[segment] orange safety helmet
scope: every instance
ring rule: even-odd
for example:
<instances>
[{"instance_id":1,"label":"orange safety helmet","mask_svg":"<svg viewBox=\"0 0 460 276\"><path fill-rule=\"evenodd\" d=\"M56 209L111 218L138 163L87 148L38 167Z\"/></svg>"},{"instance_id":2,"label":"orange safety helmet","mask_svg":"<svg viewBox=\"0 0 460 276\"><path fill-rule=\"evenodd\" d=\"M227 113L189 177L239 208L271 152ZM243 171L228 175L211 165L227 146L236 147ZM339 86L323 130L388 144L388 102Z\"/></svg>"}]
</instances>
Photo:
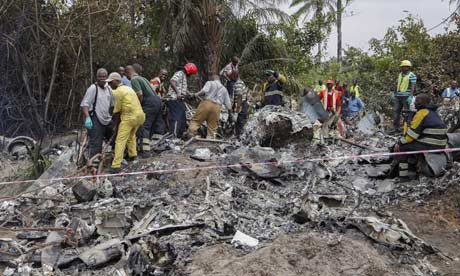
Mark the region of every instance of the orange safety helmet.
<instances>
[{"instance_id":1,"label":"orange safety helmet","mask_svg":"<svg viewBox=\"0 0 460 276\"><path fill-rule=\"evenodd\" d=\"M184 67L185 71L187 75L192 75L197 74L198 70L197 66L193 63L187 63Z\"/></svg>"},{"instance_id":2,"label":"orange safety helmet","mask_svg":"<svg viewBox=\"0 0 460 276\"><path fill-rule=\"evenodd\" d=\"M334 84L336 83L332 80L329 80L328 79L327 84Z\"/></svg>"}]
</instances>

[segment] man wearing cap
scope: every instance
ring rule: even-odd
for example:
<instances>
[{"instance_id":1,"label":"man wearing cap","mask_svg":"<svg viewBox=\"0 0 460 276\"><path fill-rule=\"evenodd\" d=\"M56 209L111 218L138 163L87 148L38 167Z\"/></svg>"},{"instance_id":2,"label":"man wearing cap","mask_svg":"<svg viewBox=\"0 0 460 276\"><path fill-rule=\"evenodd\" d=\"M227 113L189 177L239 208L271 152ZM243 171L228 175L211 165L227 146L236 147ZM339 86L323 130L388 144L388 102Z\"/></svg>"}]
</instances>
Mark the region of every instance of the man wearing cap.
<instances>
[{"instance_id":1,"label":"man wearing cap","mask_svg":"<svg viewBox=\"0 0 460 276\"><path fill-rule=\"evenodd\" d=\"M403 110L409 110L409 107L413 100L413 97L415 93L416 87L417 78L415 74L411 70L412 65L410 61L404 60L400 63L401 72L398 77L396 92L394 92L393 96L394 100L393 107L393 127L395 132L399 131L400 127L400 122L401 114Z\"/></svg>"},{"instance_id":2,"label":"man wearing cap","mask_svg":"<svg viewBox=\"0 0 460 276\"><path fill-rule=\"evenodd\" d=\"M132 87L138 96L140 102L146 117L144 123L140 129L139 127L138 137L139 147L141 152L141 156L146 157L150 156L150 152L151 148L150 143L151 142L150 137L154 134L164 134L165 128L162 116L163 105L161 100L153 89L150 83L146 78L143 77L138 73L143 71L141 64L133 64L133 66L128 68L127 71L128 77L130 78Z\"/></svg>"},{"instance_id":3,"label":"man wearing cap","mask_svg":"<svg viewBox=\"0 0 460 276\"><path fill-rule=\"evenodd\" d=\"M324 109L328 112L331 112L339 114L341 113L341 96L339 92L333 88L334 84L334 80L328 80L327 83L326 89L320 92L319 96L322 101Z\"/></svg>"},{"instance_id":4,"label":"man wearing cap","mask_svg":"<svg viewBox=\"0 0 460 276\"><path fill-rule=\"evenodd\" d=\"M152 87L157 94L158 96L163 97L166 93L165 81L167 77L168 73L169 72L165 69L161 69L158 76L154 78L150 81L152 86Z\"/></svg>"},{"instance_id":5,"label":"man wearing cap","mask_svg":"<svg viewBox=\"0 0 460 276\"><path fill-rule=\"evenodd\" d=\"M264 105L274 105L279 106L283 105L283 84L286 80L284 76L280 76L278 73L273 70L265 70L266 83L264 85Z\"/></svg>"},{"instance_id":6,"label":"man wearing cap","mask_svg":"<svg viewBox=\"0 0 460 276\"><path fill-rule=\"evenodd\" d=\"M170 86L165 98L167 100L166 105L168 109L168 119L170 132L177 138L182 138L183 134L186 130L187 126L186 121L186 107L183 101L185 98L185 96L189 94L187 84L187 77L193 75L197 74L198 70L197 66L193 63L188 63L184 66L179 68L178 69L170 80Z\"/></svg>"},{"instance_id":7,"label":"man wearing cap","mask_svg":"<svg viewBox=\"0 0 460 276\"><path fill-rule=\"evenodd\" d=\"M88 88L80 105L82 112L85 116L85 120L84 124L88 131L89 141L88 147L89 151L89 159L102 152L102 147L104 138L110 137L112 128L111 123L112 118L110 110L113 106L114 98L113 100L112 89L106 84L107 74L107 70L103 68L97 69L97 76L96 74L97 81ZM98 159L94 161L97 163Z\"/></svg>"},{"instance_id":8,"label":"man wearing cap","mask_svg":"<svg viewBox=\"0 0 460 276\"><path fill-rule=\"evenodd\" d=\"M128 147L128 155L130 160L134 160L137 156L136 141L136 133L138 129L145 121L145 115L137 95L133 89L127 86L122 84L122 78L120 74L114 72L109 75L106 82L112 87L115 100L113 119L117 130L117 137L116 135L114 158L112 164L111 173L118 173L121 169L121 165L126 147Z\"/></svg>"},{"instance_id":9,"label":"man wearing cap","mask_svg":"<svg viewBox=\"0 0 460 276\"><path fill-rule=\"evenodd\" d=\"M319 96L322 101L324 109L331 115L329 121L331 123L335 122L340 135L343 136L345 135L345 127L341 118L342 106L341 93L337 91L334 87L334 80L328 80L327 82L326 89L320 92Z\"/></svg>"}]
</instances>

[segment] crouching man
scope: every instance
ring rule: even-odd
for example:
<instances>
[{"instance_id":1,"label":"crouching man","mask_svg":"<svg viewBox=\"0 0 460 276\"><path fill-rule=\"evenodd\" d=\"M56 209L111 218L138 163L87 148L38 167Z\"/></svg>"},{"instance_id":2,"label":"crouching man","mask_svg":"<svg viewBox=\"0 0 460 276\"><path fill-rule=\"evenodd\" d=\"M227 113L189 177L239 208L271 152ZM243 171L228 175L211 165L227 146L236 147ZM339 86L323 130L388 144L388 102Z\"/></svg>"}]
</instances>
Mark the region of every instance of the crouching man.
<instances>
[{"instance_id":1,"label":"crouching man","mask_svg":"<svg viewBox=\"0 0 460 276\"><path fill-rule=\"evenodd\" d=\"M430 104L431 98L426 94L421 94L416 97L415 104L417 111L413 118L410 127L405 134L394 147L394 152L404 152L443 149L447 147L447 127L436 112L436 107ZM399 172L400 180L403 181L411 180L417 178L415 165L409 164L408 160L410 156L408 155L401 155L396 157L399 162Z\"/></svg>"},{"instance_id":2,"label":"crouching man","mask_svg":"<svg viewBox=\"0 0 460 276\"><path fill-rule=\"evenodd\" d=\"M205 86L195 95L199 96L204 94L205 98L199 105L194 116L193 117L188 130L189 135L196 136L201 125L205 120L207 123L207 138L214 139L216 134L220 117L221 105L224 105L227 110L231 112L232 105L229 96L227 89L221 84L219 75L213 75L210 81L206 82Z\"/></svg>"},{"instance_id":3,"label":"crouching man","mask_svg":"<svg viewBox=\"0 0 460 276\"><path fill-rule=\"evenodd\" d=\"M115 144L114 158L112 164L111 173L119 173L121 170L121 163L123 159L126 146L128 147L128 155L130 160L134 160L137 156L136 141L136 132L140 126L142 126L145 120L145 115L137 95L133 89L127 86L122 84L122 76L115 72L110 74L106 82L112 87L115 100L113 119L115 123L117 134Z\"/></svg>"}]
</instances>

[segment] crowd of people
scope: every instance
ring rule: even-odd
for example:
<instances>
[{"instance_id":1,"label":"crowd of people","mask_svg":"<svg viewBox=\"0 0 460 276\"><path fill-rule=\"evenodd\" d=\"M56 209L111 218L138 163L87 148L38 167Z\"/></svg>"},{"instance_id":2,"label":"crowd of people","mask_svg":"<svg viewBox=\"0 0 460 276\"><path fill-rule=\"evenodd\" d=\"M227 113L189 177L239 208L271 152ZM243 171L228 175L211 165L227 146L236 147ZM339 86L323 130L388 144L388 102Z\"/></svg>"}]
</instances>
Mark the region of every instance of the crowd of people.
<instances>
[{"instance_id":1,"label":"crowd of people","mask_svg":"<svg viewBox=\"0 0 460 276\"><path fill-rule=\"evenodd\" d=\"M180 67L169 78L169 72L165 69L161 69L158 75L149 80L143 76L143 67L139 64L135 64L124 67L120 66L117 71L109 74L107 70L103 68L98 69L96 75L97 81L88 88L80 105L84 118L84 125L89 136L88 153L89 159L101 153L104 141L115 143L114 157L110 171L114 173L121 171L122 160L132 161L138 157L138 152L141 157L149 157L151 153L151 141L159 139L167 132L171 133L174 137L184 139L197 135L203 123L206 122L207 132L206 138L214 139L217 133L222 107L227 110L233 129L233 134L239 137L249 114L248 89L240 77L238 68L240 60L234 55L229 63L220 71L219 75L213 74L198 93L191 93L188 88L188 77L198 73L198 67L193 63L188 63ZM272 70L266 70L265 74L264 95L263 105L283 105L283 85L285 77ZM185 99L190 97L198 98L200 102L193 117L188 126L186 114L187 110ZM92 162L97 167L98 158Z\"/></svg>"},{"instance_id":2,"label":"crowd of people","mask_svg":"<svg viewBox=\"0 0 460 276\"><path fill-rule=\"evenodd\" d=\"M253 104L248 101L248 88L240 77L238 67L241 60L235 55L219 74L212 74L199 92L191 93L188 88L188 77L199 73L196 64L188 63L176 70L170 78L167 69L162 69L150 81L143 76L143 67L139 64L129 65L109 74L104 68L97 69L96 82L88 88L80 106L84 117L84 125L87 129L89 138L88 149L89 158L101 153L103 142L113 139L115 148L111 171L115 173L121 170L122 160L133 161L139 156L148 157L151 153L151 140L159 139L167 132L178 138L186 139L197 135L204 122L207 128L206 138L215 139L223 107L232 123L232 131L235 136L240 136ZM401 71L397 78L396 88L391 94L393 105L393 133L402 133L402 138L394 147L394 151L408 151L444 148L447 144L447 128L438 115L429 95L425 94L416 95L417 76L411 71L412 65L407 59L400 64ZM360 97L362 92L357 79L351 85L343 84L338 80L327 80L325 85L320 79L312 91L306 88L305 93L313 92L319 97L325 111L337 119L337 128L342 135L344 127L342 121L350 123L366 109ZM269 69L264 71L265 81L262 87L263 96L261 101L254 104L257 108L267 105L284 105L284 86L287 78L276 71ZM185 98L193 97L201 101L189 124L187 123ZM460 94L456 81L452 81L450 86L439 94L447 103ZM402 155L399 159L400 177L410 177L414 172ZM401 129L401 116L403 124Z\"/></svg>"},{"instance_id":3,"label":"crowd of people","mask_svg":"<svg viewBox=\"0 0 460 276\"><path fill-rule=\"evenodd\" d=\"M450 86L440 91L435 90L433 95L422 93L416 94L417 75L412 71L412 63L407 60L403 60L400 65L400 72L395 82L396 86L391 93L391 100L393 107L391 134L401 135L400 139L393 147L393 152L407 152L443 149L447 147L448 139L447 134L448 130L446 125L436 111L438 106L432 104L433 96L442 98L442 104L450 104L460 96L460 92L456 81L451 81ZM357 79L349 87L346 83L342 86L339 81L327 80L326 85L320 80L312 91L317 93L323 104L324 109L331 114L339 118L336 122L340 134L343 126L340 118L347 120L357 117L366 108L360 97L361 92ZM401 181L406 181L417 177L416 162L420 155L402 155L395 156ZM307 88L305 92L309 92Z\"/></svg>"}]
</instances>

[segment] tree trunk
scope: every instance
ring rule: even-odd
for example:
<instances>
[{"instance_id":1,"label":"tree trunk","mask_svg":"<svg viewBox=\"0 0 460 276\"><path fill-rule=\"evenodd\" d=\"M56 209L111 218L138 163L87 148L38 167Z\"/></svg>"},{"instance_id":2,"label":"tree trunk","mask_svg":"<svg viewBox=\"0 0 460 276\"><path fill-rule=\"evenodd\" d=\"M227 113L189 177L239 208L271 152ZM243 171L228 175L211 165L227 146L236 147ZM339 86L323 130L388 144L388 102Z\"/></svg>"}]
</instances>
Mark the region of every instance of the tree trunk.
<instances>
[{"instance_id":1,"label":"tree trunk","mask_svg":"<svg viewBox=\"0 0 460 276\"><path fill-rule=\"evenodd\" d=\"M336 16L337 16L336 20L337 34L337 61L341 66L342 62L342 15L343 11L342 0L337 0L337 12Z\"/></svg>"},{"instance_id":2,"label":"tree trunk","mask_svg":"<svg viewBox=\"0 0 460 276\"><path fill-rule=\"evenodd\" d=\"M323 27L322 23L324 23L323 12L323 1L321 0L316 2L316 8L315 15L317 22L320 33L321 32ZM321 63L322 55L322 41L319 41L318 46L317 59L317 63Z\"/></svg>"},{"instance_id":3,"label":"tree trunk","mask_svg":"<svg viewBox=\"0 0 460 276\"><path fill-rule=\"evenodd\" d=\"M322 43L320 42L318 44L318 48L317 57L316 57L317 59L317 63L320 63L321 62L322 54Z\"/></svg>"},{"instance_id":4,"label":"tree trunk","mask_svg":"<svg viewBox=\"0 0 460 276\"><path fill-rule=\"evenodd\" d=\"M225 22L222 22L219 16L219 7L217 1L213 0L205 0L201 2L202 7L201 12L207 20L200 19L204 22L203 31L205 34L206 45L205 46L205 55L207 60L206 63L205 76L202 76L202 79L208 80L210 74L218 74L220 56L222 51L223 43L224 30Z\"/></svg>"},{"instance_id":5,"label":"tree trunk","mask_svg":"<svg viewBox=\"0 0 460 276\"><path fill-rule=\"evenodd\" d=\"M92 42L92 37L91 20L90 5L89 0L87 2L88 24L88 32L89 50L89 60L90 70L91 78L90 76L91 82L92 84L93 82L94 73L93 70L93 61Z\"/></svg>"}]
</instances>

